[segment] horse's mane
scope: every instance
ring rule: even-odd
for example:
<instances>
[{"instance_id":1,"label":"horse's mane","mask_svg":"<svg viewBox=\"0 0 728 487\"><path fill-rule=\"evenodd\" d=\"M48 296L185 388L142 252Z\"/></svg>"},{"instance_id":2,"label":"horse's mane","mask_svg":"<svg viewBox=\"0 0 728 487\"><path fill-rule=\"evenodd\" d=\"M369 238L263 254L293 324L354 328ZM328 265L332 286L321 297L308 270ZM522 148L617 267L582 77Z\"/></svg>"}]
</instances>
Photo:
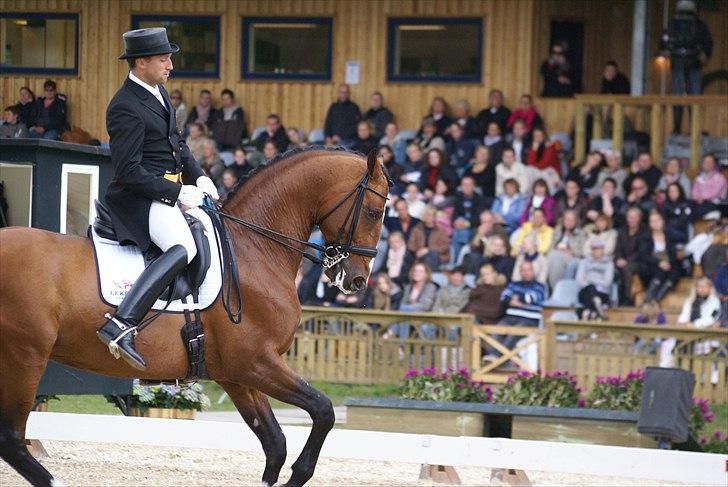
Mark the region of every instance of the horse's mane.
<instances>
[{"instance_id":1,"label":"horse's mane","mask_svg":"<svg viewBox=\"0 0 728 487\"><path fill-rule=\"evenodd\" d=\"M337 152L360 156L366 159L366 156L360 152L350 150L340 146L328 147L321 145L312 145L303 147L295 147L275 156L274 158L267 162L261 163L242 177L239 180L230 192L226 195L223 203L223 207L233 200L235 196L246 184L249 180L281 162L289 159L300 154L319 151L330 152Z\"/></svg>"}]
</instances>

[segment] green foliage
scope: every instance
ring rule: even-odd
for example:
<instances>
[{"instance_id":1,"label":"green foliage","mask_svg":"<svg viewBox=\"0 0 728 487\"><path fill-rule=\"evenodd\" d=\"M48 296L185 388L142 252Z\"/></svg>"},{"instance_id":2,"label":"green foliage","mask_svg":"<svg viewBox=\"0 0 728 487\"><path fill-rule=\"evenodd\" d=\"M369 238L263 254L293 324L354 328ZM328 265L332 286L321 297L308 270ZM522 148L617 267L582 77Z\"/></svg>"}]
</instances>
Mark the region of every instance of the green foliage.
<instances>
[{"instance_id":1,"label":"green foliage","mask_svg":"<svg viewBox=\"0 0 728 487\"><path fill-rule=\"evenodd\" d=\"M596 384L587 397L586 406L595 409L602 409L635 411L639 410L643 386L644 374L642 371L628 373L626 377L597 377Z\"/></svg>"},{"instance_id":2,"label":"green foliage","mask_svg":"<svg viewBox=\"0 0 728 487\"><path fill-rule=\"evenodd\" d=\"M413 369L409 370L400 389L401 397L408 399L443 401L466 402L489 402L492 398L492 391L482 382L471 381L468 369L461 369L457 370L451 369L439 375L435 368L427 368L420 371Z\"/></svg>"},{"instance_id":3,"label":"green foliage","mask_svg":"<svg viewBox=\"0 0 728 487\"><path fill-rule=\"evenodd\" d=\"M555 372L542 376L521 371L514 377L509 378L508 382L496 391L494 398L494 403L533 406L560 407L579 407L579 390L574 376L570 376L564 372Z\"/></svg>"}]
</instances>

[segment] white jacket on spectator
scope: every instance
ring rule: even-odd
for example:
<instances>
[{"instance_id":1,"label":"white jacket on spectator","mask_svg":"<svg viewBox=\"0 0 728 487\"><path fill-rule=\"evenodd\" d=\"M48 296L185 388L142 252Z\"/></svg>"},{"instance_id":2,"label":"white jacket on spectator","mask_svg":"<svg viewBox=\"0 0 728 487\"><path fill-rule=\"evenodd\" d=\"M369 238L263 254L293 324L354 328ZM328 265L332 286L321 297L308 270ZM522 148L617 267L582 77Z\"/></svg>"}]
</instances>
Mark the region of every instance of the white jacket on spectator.
<instances>
[{"instance_id":1,"label":"white jacket on spectator","mask_svg":"<svg viewBox=\"0 0 728 487\"><path fill-rule=\"evenodd\" d=\"M715 293L711 293L700 308L700 318L692 322L692 326L696 328L705 328L710 326L719 320L721 311L721 304L719 299ZM690 317L692 307L693 299L687 299L683 305L681 312L678 318L678 323L683 325L691 323Z\"/></svg>"}]
</instances>

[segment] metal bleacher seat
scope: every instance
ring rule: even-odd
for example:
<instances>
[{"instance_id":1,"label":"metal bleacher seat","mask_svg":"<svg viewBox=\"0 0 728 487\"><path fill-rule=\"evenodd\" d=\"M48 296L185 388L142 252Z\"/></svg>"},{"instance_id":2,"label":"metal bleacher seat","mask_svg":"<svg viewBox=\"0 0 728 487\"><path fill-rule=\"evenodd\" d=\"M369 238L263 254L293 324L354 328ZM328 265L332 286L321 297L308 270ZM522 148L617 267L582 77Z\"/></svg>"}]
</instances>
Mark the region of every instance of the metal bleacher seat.
<instances>
[{"instance_id":1,"label":"metal bleacher seat","mask_svg":"<svg viewBox=\"0 0 728 487\"><path fill-rule=\"evenodd\" d=\"M578 294L582 287L580 283L573 279L563 279L557 282L550 297L544 302L544 306L557 307L572 307L578 305Z\"/></svg>"},{"instance_id":2,"label":"metal bleacher seat","mask_svg":"<svg viewBox=\"0 0 728 487\"><path fill-rule=\"evenodd\" d=\"M308 142L312 144L324 144L325 140L324 128L315 128L310 131L308 135Z\"/></svg>"}]
</instances>

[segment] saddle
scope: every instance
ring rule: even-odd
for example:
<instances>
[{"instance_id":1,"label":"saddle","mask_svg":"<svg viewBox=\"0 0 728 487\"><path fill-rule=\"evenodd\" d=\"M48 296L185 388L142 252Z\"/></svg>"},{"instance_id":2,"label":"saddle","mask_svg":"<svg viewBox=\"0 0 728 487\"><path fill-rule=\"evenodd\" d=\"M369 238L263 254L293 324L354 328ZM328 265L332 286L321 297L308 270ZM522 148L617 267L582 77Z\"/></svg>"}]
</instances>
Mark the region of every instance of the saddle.
<instances>
[{"instance_id":1,"label":"saddle","mask_svg":"<svg viewBox=\"0 0 728 487\"><path fill-rule=\"evenodd\" d=\"M211 254L210 247L203 223L196 218L186 213L183 213L188 224L198 252L195 257L188 265L185 271L179 274L170 287L158 298L167 301L182 299L196 292L204 280L211 263ZM107 240L118 241L109 211L100 200L95 200L96 217L92 226L97 235ZM147 251L143 252L144 264L146 268L164 252L152 243Z\"/></svg>"}]
</instances>

